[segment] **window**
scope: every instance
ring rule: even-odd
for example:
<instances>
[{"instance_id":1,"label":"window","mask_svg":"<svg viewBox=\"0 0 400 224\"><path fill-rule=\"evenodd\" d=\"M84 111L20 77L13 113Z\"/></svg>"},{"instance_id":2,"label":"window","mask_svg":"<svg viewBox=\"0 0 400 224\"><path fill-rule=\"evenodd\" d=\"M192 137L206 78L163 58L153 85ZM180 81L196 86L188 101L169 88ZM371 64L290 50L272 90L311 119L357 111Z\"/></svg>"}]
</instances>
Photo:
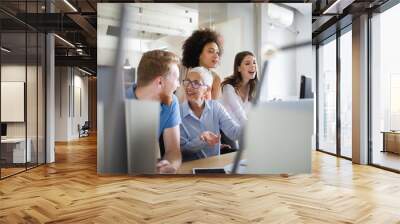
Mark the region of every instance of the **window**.
<instances>
[{"instance_id":1,"label":"window","mask_svg":"<svg viewBox=\"0 0 400 224\"><path fill-rule=\"evenodd\" d=\"M352 34L351 29L347 32L346 32L340 36L340 123L340 144L341 142L340 151L340 155L345 157L352 158Z\"/></svg>"},{"instance_id":2,"label":"window","mask_svg":"<svg viewBox=\"0 0 400 224\"><path fill-rule=\"evenodd\" d=\"M396 170L400 170L400 132L393 132L400 129L400 65L398 57L398 52L400 52L400 34L397 29L400 18L400 4L399 4L381 13L373 15L371 19L371 36L372 43L371 65L372 69L371 76L371 120L372 154L371 153L372 164Z\"/></svg>"},{"instance_id":3,"label":"window","mask_svg":"<svg viewBox=\"0 0 400 224\"><path fill-rule=\"evenodd\" d=\"M334 39L324 44L319 46L318 51L318 62L319 66L318 73L318 89L319 94L318 101L319 114L318 133L318 147L320 150L332 153L336 153L336 40Z\"/></svg>"}]
</instances>

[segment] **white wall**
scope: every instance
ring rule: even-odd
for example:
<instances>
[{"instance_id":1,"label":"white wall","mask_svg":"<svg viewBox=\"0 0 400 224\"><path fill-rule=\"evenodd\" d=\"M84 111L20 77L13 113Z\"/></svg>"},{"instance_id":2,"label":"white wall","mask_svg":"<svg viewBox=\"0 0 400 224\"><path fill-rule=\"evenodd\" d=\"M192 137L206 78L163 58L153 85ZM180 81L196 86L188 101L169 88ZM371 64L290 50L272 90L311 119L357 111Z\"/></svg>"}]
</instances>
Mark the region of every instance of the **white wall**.
<instances>
[{"instance_id":1,"label":"white wall","mask_svg":"<svg viewBox=\"0 0 400 224\"><path fill-rule=\"evenodd\" d=\"M26 70L28 75L35 74L36 76L36 67L32 66L28 66L15 64L11 64L7 65L1 65L1 81L11 81L26 82L25 75L26 77ZM26 122L7 122L7 137L25 137L25 130ZM27 114L28 118L29 126L28 124L28 129L31 129L33 126L32 122L36 117L36 113L34 114L29 110L30 113ZM28 92L27 95L29 99L27 99L27 103L31 103L32 101L36 99L36 87L32 93ZM7 108L0 108L3 110L7 110ZM28 130L28 137L31 132ZM31 88L27 89L31 91ZM36 107L36 103L34 106ZM35 83L36 85L36 80Z\"/></svg>"},{"instance_id":2,"label":"white wall","mask_svg":"<svg viewBox=\"0 0 400 224\"><path fill-rule=\"evenodd\" d=\"M78 75L76 70L75 69L74 82L75 90L74 95L75 93L74 100L75 98L74 107L75 113L73 113L74 117L73 116L71 127L72 127L71 134L73 138L77 138L79 134L77 128L78 124L83 125L85 121L88 121L88 77L86 76L80 76L83 74L78 71ZM77 90L80 90L80 100L78 96L79 92L78 94ZM80 114L79 108L81 106L81 112ZM81 101L79 106L79 99L80 101Z\"/></svg>"},{"instance_id":3,"label":"white wall","mask_svg":"<svg viewBox=\"0 0 400 224\"><path fill-rule=\"evenodd\" d=\"M243 42L241 32L242 34L242 22L240 18L232 18L232 19L225 21L215 25L216 31L222 35L224 43L222 44L224 45L222 57L220 58L220 62L219 66L215 69L217 73L221 78L222 80L233 73L233 68L234 58L236 53L240 52L241 46Z\"/></svg>"},{"instance_id":4,"label":"white wall","mask_svg":"<svg viewBox=\"0 0 400 224\"><path fill-rule=\"evenodd\" d=\"M269 62L268 68L261 92L260 101L270 100L276 98L284 98L295 94L294 87L295 83L294 82L296 75L296 57L295 52L277 53ZM267 8L269 4L262 4L261 11L261 40L262 50L261 55L262 61L267 60L264 54L265 50L295 43L296 38L296 34L288 29L270 25L271 20L267 17Z\"/></svg>"},{"instance_id":5,"label":"white wall","mask_svg":"<svg viewBox=\"0 0 400 224\"><path fill-rule=\"evenodd\" d=\"M300 86L300 76L305 75L309 77L315 76L312 60L313 60L311 43L308 47L288 51L276 53L273 58L269 60L269 64L265 81L261 94L261 101L275 99L287 99L298 98ZM261 9L261 56L262 60L266 60L264 53L269 49L274 49L284 46L299 43L306 41L311 41L311 4L285 4L297 10L291 10L295 13L292 25L288 27L282 27L275 25L271 25L272 21L267 15L267 8L269 4L262 4Z\"/></svg>"},{"instance_id":6,"label":"white wall","mask_svg":"<svg viewBox=\"0 0 400 224\"><path fill-rule=\"evenodd\" d=\"M223 36L224 44L224 51L221 60L220 65L216 68L216 72L223 78L232 74L234 58L237 53L241 51L251 51L255 53L256 46L255 39L255 25L254 4L247 3L235 4L218 3L216 4L201 4L197 5L193 4L181 4L184 6L190 6L199 9L199 15L205 18L199 18L203 23L198 25L209 27L210 23L204 19L211 19L212 27ZM175 36L166 36L154 41L142 41L141 45L140 45L143 51L159 48L165 48L181 57L182 53L182 45L187 37ZM127 52L126 56L133 65L137 65L141 56L141 52L135 51L137 52ZM108 59L104 59L104 55L100 60L102 65L111 60L110 53L107 51L106 46L103 46L104 50L101 50L101 55L105 52ZM218 12L214 11L208 7L217 6ZM209 17L205 16L209 13L211 13ZM135 48L132 43L132 48Z\"/></svg>"},{"instance_id":7,"label":"white wall","mask_svg":"<svg viewBox=\"0 0 400 224\"><path fill-rule=\"evenodd\" d=\"M39 155L39 162L44 163L44 133L45 135L44 127L45 123L44 110L44 75L41 67L33 66L29 65L27 66L19 64L3 64L1 67L1 71L2 81L20 82L24 82L26 86L26 106L18 109L22 109L22 113L26 112L26 120L22 122L7 122L7 137L11 138L16 137L18 138L27 136L30 141L33 161L36 161L37 152ZM2 107L1 110L12 110L12 108ZM2 98L7 96L2 95ZM12 113L14 111L7 111Z\"/></svg>"},{"instance_id":8,"label":"white wall","mask_svg":"<svg viewBox=\"0 0 400 224\"><path fill-rule=\"evenodd\" d=\"M20 81L24 82L26 81L25 78L26 71L24 70L26 69L25 65L2 65L1 68L1 77L2 81ZM33 68L30 66L28 66L27 70L31 70Z\"/></svg>"},{"instance_id":9,"label":"white wall","mask_svg":"<svg viewBox=\"0 0 400 224\"><path fill-rule=\"evenodd\" d=\"M56 125L55 130L55 141L67 141L78 138L78 124L83 125L88 119L88 78L82 74L79 70L69 67L56 67L56 76L55 109L55 120ZM82 114L80 114L79 105L82 105ZM79 103L79 94L81 94L81 103Z\"/></svg>"},{"instance_id":10,"label":"white wall","mask_svg":"<svg viewBox=\"0 0 400 224\"><path fill-rule=\"evenodd\" d=\"M56 67L55 70L55 141L68 141L68 121L69 113L68 109L69 105L69 95L68 97L70 80L69 73L69 67Z\"/></svg>"},{"instance_id":11,"label":"white wall","mask_svg":"<svg viewBox=\"0 0 400 224\"><path fill-rule=\"evenodd\" d=\"M256 25L255 16L255 5L251 3L240 3L232 4L225 4L226 12L226 19L219 23L215 24L215 30L221 34L223 38L224 42L224 46L223 53L220 64L216 69L217 72L222 79L232 74L233 70L234 59L237 53L244 51L250 51L256 54L255 50L256 48L256 38L255 23Z\"/></svg>"},{"instance_id":12,"label":"white wall","mask_svg":"<svg viewBox=\"0 0 400 224\"><path fill-rule=\"evenodd\" d=\"M317 50L315 45L313 45L312 48L312 66L311 77L313 80L312 79L313 86L312 90L314 93L315 96L316 94L316 72L317 74L316 67L317 62L316 58Z\"/></svg>"},{"instance_id":13,"label":"white wall","mask_svg":"<svg viewBox=\"0 0 400 224\"><path fill-rule=\"evenodd\" d=\"M297 89L296 96L299 96L300 84L302 75L312 78L313 84L313 91L315 88L316 73L315 70L315 55L313 55L313 51L311 43L305 47L303 47L296 49L296 82L295 86ZM298 44L313 40L312 39L312 17L311 10L312 4L311 3L307 4L291 4L291 6L295 7L298 11L295 12L295 16L294 18L296 30L299 32L296 38L296 43Z\"/></svg>"},{"instance_id":14,"label":"white wall","mask_svg":"<svg viewBox=\"0 0 400 224\"><path fill-rule=\"evenodd\" d=\"M314 125L312 141L312 146L314 150L317 148L316 145L316 128L317 124L316 120L317 114L316 108L317 103L316 98L316 72L317 74L316 67L316 62L317 64L316 57L317 51L315 45L313 45L312 48L312 74L311 76L313 80L312 81L312 90L314 94L314 109L313 114L314 112L314 117L313 122L314 120Z\"/></svg>"},{"instance_id":15,"label":"white wall","mask_svg":"<svg viewBox=\"0 0 400 224\"><path fill-rule=\"evenodd\" d=\"M227 4L227 18L230 19L235 18L239 18L241 22L241 32L236 34L241 36L242 41L240 51L249 51L254 52L256 48L255 39L256 34L255 23L255 4L251 3L243 3L237 4ZM233 34L229 34L230 36ZM232 63L233 66L233 60Z\"/></svg>"}]
</instances>

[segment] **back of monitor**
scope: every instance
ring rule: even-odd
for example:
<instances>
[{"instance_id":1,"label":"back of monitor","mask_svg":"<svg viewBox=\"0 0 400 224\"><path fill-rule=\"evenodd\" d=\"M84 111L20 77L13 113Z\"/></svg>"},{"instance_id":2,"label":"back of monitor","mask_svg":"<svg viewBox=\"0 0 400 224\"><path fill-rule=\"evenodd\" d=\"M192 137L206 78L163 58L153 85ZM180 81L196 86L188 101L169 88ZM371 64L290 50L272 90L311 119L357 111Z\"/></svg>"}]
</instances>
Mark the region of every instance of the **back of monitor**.
<instances>
[{"instance_id":1,"label":"back of monitor","mask_svg":"<svg viewBox=\"0 0 400 224\"><path fill-rule=\"evenodd\" d=\"M311 173L311 158L313 125L313 100L296 100L294 101L274 101L260 104L254 108L249 114L249 118L244 137L245 147L243 158L247 158L247 164L246 173L251 174L286 174Z\"/></svg>"},{"instance_id":2,"label":"back of monitor","mask_svg":"<svg viewBox=\"0 0 400 224\"><path fill-rule=\"evenodd\" d=\"M144 101L130 99L125 102L126 119L127 141L127 152L128 174L132 175L137 174L156 174L156 164L159 157L158 135L159 121L160 105L158 102Z\"/></svg>"}]
</instances>

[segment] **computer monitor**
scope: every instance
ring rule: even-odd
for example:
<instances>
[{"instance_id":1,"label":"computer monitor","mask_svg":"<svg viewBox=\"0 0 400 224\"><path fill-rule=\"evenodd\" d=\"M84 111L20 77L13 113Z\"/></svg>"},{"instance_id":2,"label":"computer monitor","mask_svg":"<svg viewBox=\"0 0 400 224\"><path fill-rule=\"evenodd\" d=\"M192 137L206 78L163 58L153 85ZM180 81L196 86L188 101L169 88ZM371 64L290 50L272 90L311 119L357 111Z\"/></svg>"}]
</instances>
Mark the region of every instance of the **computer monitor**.
<instances>
[{"instance_id":1,"label":"computer monitor","mask_svg":"<svg viewBox=\"0 0 400 224\"><path fill-rule=\"evenodd\" d=\"M260 104L251 110L248 117L249 119L245 131L244 137L245 141L243 158L247 160L247 165L245 173L252 174L286 174L311 173L311 167L312 136L313 132L313 99L305 100L281 101L272 101Z\"/></svg>"},{"instance_id":2,"label":"computer monitor","mask_svg":"<svg viewBox=\"0 0 400 224\"><path fill-rule=\"evenodd\" d=\"M303 75L301 76L300 89L300 99L313 98L312 85L312 79Z\"/></svg>"},{"instance_id":3,"label":"computer monitor","mask_svg":"<svg viewBox=\"0 0 400 224\"><path fill-rule=\"evenodd\" d=\"M6 137L7 135L7 124L5 123L1 123L1 135L2 137Z\"/></svg>"},{"instance_id":4,"label":"computer monitor","mask_svg":"<svg viewBox=\"0 0 400 224\"><path fill-rule=\"evenodd\" d=\"M252 102L254 108L259 103L261 95L261 90L263 85L266 85L264 80L267 80L267 72L269 60L266 60L263 62L261 74L259 76L259 81L257 86L256 87L255 96ZM239 138L239 143L240 147L237 151L236 155L234 159L232 169L227 173L231 173L233 174L238 173L241 159L242 157L243 151L244 151L242 146L245 145L244 132L242 132Z\"/></svg>"},{"instance_id":5,"label":"computer monitor","mask_svg":"<svg viewBox=\"0 0 400 224\"><path fill-rule=\"evenodd\" d=\"M311 155L313 127L313 99L307 99L303 100L281 101L271 101L262 103L250 110L248 118L249 119L244 131L242 147L237 153L234 161L233 168L229 165L225 167L227 173L240 174L285 174L310 173L311 169Z\"/></svg>"},{"instance_id":6,"label":"computer monitor","mask_svg":"<svg viewBox=\"0 0 400 224\"><path fill-rule=\"evenodd\" d=\"M311 138L313 130L313 100L266 102L260 108L259 104L262 86L265 86L268 81L268 60L263 62L262 72L259 77L260 81L256 89L256 93L251 114L247 125L239 140L241 147L237 152L234 161L232 169L230 173L242 173L240 168L244 155L244 151L251 149L253 155L257 155L249 160L245 158L247 167L245 173L259 173L270 174L279 171L294 171L290 173L309 172L311 164L311 154L303 150L308 148L311 153ZM300 156L293 161L299 160L298 163L291 163L296 166L285 166L284 162L288 162L292 160L274 161L279 163L271 166L270 160L265 160L266 166L256 161L259 155L259 159L268 158L267 154L258 155L266 146L273 147L277 150L285 150L289 152L295 150L292 155L303 156L301 160ZM303 86L302 90L304 94L299 98L313 98L311 87L312 84L311 79L304 76ZM289 138L295 138L294 142L299 146L290 148L285 146L285 142L282 136L286 136ZM270 151L274 153L275 159L282 158L283 153L276 151ZM266 137L265 133L272 130L279 136L271 135ZM276 123L276 128L268 122L262 123L266 119L271 119L271 122ZM250 130L259 130L254 134L248 134ZM298 134L286 134L285 129L287 129L287 133L298 132ZM263 143L256 146L253 145L254 142ZM274 137L270 139L271 136L276 136ZM292 123L287 121L294 121ZM301 149L296 151L297 148Z\"/></svg>"},{"instance_id":7,"label":"computer monitor","mask_svg":"<svg viewBox=\"0 0 400 224\"><path fill-rule=\"evenodd\" d=\"M126 130L127 146L127 157L128 173L129 175L142 174L156 174L156 165L157 161L160 157L160 152L158 142L158 132L160 115L160 106L159 102L149 101L143 101L131 99L127 99L125 102Z\"/></svg>"}]
</instances>

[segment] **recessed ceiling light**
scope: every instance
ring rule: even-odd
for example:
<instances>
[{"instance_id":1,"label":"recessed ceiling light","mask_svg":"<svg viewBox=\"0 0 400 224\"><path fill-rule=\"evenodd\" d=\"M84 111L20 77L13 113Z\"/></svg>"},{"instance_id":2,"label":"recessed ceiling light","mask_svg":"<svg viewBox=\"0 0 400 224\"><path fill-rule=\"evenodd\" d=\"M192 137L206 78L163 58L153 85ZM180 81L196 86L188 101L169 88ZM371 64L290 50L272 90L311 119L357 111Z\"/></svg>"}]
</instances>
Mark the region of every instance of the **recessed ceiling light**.
<instances>
[{"instance_id":1,"label":"recessed ceiling light","mask_svg":"<svg viewBox=\"0 0 400 224\"><path fill-rule=\"evenodd\" d=\"M322 14L326 15L327 14L339 14L343 13L343 9L350 5L355 0L336 0L325 10L324 11Z\"/></svg>"},{"instance_id":2,"label":"recessed ceiling light","mask_svg":"<svg viewBox=\"0 0 400 224\"><path fill-rule=\"evenodd\" d=\"M74 48L75 48L75 45L74 45L65 39L60 36L56 34L53 35L68 45Z\"/></svg>"},{"instance_id":3,"label":"recessed ceiling light","mask_svg":"<svg viewBox=\"0 0 400 224\"><path fill-rule=\"evenodd\" d=\"M64 0L64 1L73 11L78 12L78 10L69 2L67 1L69 0Z\"/></svg>"},{"instance_id":4,"label":"recessed ceiling light","mask_svg":"<svg viewBox=\"0 0 400 224\"><path fill-rule=\"evenodd\" d=\"M1 51L3 51L7 53L10 53L12 51L4 47L1 47Z\"/></svg>"},{"instance_id":5,"label":"recessed ceiling light","mask_svg":"<svg viewBox=\"0 0 400 224\"><path fill-rule=\"evenodd\" d=\"M78 67L78 71L79 70L84 73L90 76L93 74L89 72Z\"/></svg>"}]
</instances>

